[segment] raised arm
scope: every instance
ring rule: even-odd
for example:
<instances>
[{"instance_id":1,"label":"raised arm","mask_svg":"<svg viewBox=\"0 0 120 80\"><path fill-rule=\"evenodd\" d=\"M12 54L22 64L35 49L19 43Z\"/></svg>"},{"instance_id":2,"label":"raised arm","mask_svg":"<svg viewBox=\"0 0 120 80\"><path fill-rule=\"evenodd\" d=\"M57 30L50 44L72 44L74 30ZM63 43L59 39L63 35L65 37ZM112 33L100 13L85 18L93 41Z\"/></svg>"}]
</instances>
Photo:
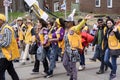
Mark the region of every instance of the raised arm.
<instances>
[{"instance_id":1,"label":"raised arm","mask_svg":"<svg viewBox=\"0 0 120 80\"><path fill-rule=\"evenodd\" d=\"M79 23L79 24L75 26L75 30L77 31L81 31L80 30L84 24L85 24L87 20L92 18L92 16L90 15L89 15L85 16L86 17L82 20L83 21Z\"/></svg>"}]
</instances>

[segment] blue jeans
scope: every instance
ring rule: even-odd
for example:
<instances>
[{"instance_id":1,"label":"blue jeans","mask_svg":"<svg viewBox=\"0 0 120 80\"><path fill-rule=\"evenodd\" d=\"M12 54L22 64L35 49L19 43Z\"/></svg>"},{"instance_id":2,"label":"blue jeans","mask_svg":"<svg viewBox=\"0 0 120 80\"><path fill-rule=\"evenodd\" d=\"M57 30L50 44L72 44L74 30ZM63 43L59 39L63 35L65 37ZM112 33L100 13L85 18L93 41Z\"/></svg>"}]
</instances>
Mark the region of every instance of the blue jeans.
<instances>
[{"instance_id":1,"label":"blue jeans","mask_svg":"<svg viewBox=\"0 0 120 80\"><path fill-rule=\"evenodd\" d=\"M48 74L53 74L53 71L55 67L56 63L56 59L58 52L58 48L59 50L58 45L52 45L52 48L50 54L50 64L48 72Z\"/></svg>"},{"instance_id":2,"label":"blue jeans","mask_svg":"<svg viewBox=\"0 0 120 80\"><path fill-rule=\"evenodd\" d=\"M104 61L106 65L107 64L110 68L112 71L112 64L110 62L110 56L109 49L106 49L104 57Z\"/></svg>"},{"instance_id":3,"label":"blue jeans","mask_svg":"<svg viewBox=\"0 0 120 80\"><path fill-rule=\"evenodd\" d=\"M119 56L111 56L112 68L111 74L112 72L112 74L116 74L117 66L117 57Z\"/></svg>"},{"instance_id":4,"label":"blue jeans","mask_svg":"<svg viewBox=\"0 0 120 80\"><path fill-rule=\"evenodd\" d=\"M80 65L85 65L85 57L84 53L81 54L80 52Z\"/></svg>"},{"instance_id":5,"label":"blue jeans","mask_svg":"<svg viewBox=\"0 0 120 80\"><path fill-rule=\"evenodd\" d=\"M95 52L93 58L94 59L98 59L96 58L100 55L97 53L97 49L98 45L97 44L95 48Z\"/></svg>"}]
</instances>

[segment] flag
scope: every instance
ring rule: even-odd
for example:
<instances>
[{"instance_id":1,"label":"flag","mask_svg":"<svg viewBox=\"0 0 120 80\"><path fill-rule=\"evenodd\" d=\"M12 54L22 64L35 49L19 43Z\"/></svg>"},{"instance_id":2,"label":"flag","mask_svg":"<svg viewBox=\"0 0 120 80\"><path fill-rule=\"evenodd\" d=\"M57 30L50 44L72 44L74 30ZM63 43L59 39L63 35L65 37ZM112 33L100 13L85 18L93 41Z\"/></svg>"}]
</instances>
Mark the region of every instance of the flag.
<instances>
[{"instance_id":1,"label":"flag","mask_svg":"<svg viewBox=\"0 0 120 80\"><path fill-rule=\"evenodd\" d=\"M67 17L72 20L73 21L74 21L74 17L76 10L77 9L73 9L72 13Z\"/></svg>"},{"instance_id":2,"label":"flag","mask_svg":"<svg viewBox=\"0 0 120 80\"><path fill-rule=\"evenodd\" d=\"M66 10L66 0L63 0L63 4L61 5L61 9L64 10Z\"/></svg>"},{"instance_id":3,"label":"flag","mask_svg":"<svg viewBox=\"0 0 120 80\"><path fill-rule=\"evenodd\" d=\"M49 17L47 13L42 10L39 6L39 4L37 0L24 0L29 6L29 8L30 6L32 10L33 10L37 17L44 19L46 21L48 18Z\"/></svg>"}]
</instances>

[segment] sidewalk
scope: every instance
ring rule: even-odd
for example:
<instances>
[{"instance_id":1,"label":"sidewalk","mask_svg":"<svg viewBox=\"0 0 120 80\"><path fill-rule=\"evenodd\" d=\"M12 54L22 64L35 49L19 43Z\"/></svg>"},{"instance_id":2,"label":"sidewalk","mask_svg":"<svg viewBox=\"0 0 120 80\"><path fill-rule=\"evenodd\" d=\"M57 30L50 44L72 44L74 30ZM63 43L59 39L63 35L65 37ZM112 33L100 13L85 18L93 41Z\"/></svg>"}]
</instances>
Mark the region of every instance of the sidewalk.
<instances>
[{"instance_id":1,"label":"sidewalk","mask_svg":"<svg viewBox=\"0 0 120 80\"><path fill-rule=\"evenodd\" d=\"M62 63L57 63L54 73L54 76L51 78L46 78L42 77L45 76L41 74L43 70L42 62L40 66L40 73L36 74L31 74L33 68L33 64L32 64L28 62L28 64L23 66L24 65L22 65L19 63L14 63L15 67L16 70L21 80L69 80L69 76L66 75L66 72L64 68ZM100 70L99 69L100 62L99 61L95 62L92 62L88 59L91 58L93 55L93 51L92 53L90 48L88 51L88 54L86 56L86 69L83 71L78 71L78 80L109 80L109 76L110 70L109 68L108 71L103 74L99 75L96 74L96 71ZM120 80L120 67L119 69L120 65L120 57L118 60L118 66L117 75L117 79L115 80ZM10 76L7 74L6 75L6 80L11 80ZM77 63L77 68L79 67L79 63Z\"/></svg>"}]
</instances>

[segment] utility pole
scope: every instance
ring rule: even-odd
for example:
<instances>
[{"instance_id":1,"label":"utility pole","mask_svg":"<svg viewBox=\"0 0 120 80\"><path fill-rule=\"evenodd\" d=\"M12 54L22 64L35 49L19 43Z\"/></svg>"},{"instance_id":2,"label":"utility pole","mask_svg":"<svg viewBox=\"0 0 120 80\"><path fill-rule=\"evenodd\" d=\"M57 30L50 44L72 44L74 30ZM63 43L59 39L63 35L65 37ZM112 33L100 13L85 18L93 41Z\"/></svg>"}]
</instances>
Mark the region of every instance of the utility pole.
<instances>
[{"instance_id":1,"label":"utility pole","mask_svg":"<svg viewBox=\"0 0 120 80\"><path fill-rule=\"evenodd\" d=\"M6 20L8 23L8 6L10 6L10 2L8 0L4 0L3 2L4 8L5 6L5 12Z\"/></svg>"}]
</instances>

